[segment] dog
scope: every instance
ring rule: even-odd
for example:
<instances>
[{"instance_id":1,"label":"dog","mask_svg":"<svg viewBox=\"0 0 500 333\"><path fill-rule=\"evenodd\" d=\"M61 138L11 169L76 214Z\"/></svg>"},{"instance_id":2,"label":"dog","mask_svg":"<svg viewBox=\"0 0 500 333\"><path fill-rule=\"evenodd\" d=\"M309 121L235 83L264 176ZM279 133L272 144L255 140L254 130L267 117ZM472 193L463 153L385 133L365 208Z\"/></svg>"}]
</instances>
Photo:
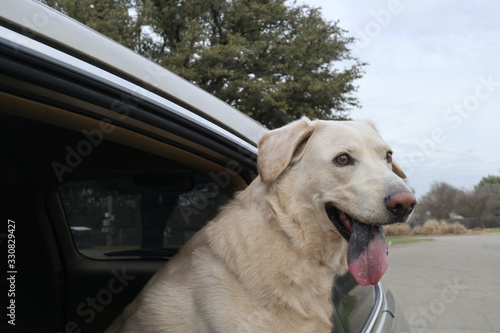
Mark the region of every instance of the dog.
<instances>
[{"instance_id":1,"label":"dog","mask_svg":"<svg viewBox=\"0 0 500 333\"><path fill-rule=\"evenodd\" d=\"M376 285L387 268L387 250L382 226L407 221L416 204L416 199L403 179L405 174L392 158L393 152L380 136L373 123L368 121L313 121L303 118L281 128L267 132L260 140L257 164L259 176L227 205L170 260L154 275L134 301L129 305L106 332L194 332L203 333L226 332L309 332L325 333L333 330L331 292L334 276L344 273L348 268L360 285Z\"/></svg>"}]
</instances>

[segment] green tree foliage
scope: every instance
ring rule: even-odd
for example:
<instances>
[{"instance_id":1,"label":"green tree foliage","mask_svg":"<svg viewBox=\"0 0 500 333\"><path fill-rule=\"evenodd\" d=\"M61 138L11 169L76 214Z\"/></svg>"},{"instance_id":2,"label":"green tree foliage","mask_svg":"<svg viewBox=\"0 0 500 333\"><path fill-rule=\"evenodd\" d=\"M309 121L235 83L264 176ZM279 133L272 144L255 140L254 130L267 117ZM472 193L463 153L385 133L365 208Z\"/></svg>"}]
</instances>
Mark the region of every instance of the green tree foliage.
<instances>
[{"instance_id":1,"label":"green tree foliage","mask_svg":"<svg viewBox=\"0 0 500 333\"><path fill-rule=\"evenodd\" d=\"M490 175L486 176L488 177L483 177L481 181L476 185L476 188L487 185L500 185L500 176Z\"/></svg>"},{"instance_id":2,"label":"green tree foliage","mask_svg":"<svg viewBox=\"0 0 500 333\"><path fill-rule=\"evenodd\" d=\"M303 5L289 4L284 0L57 0L45 0L48 4L64 12L85 24L133 49L213 94L271 128L278 127L304 115L311 118L328 119L346 119L351 108L360 106L353 93L357 90L354 81L361 77L364 64L351 56L349 47L355 40L338 26L338 22L329 22L324 20L319 9Z\"/></svg>"}]
</instances>

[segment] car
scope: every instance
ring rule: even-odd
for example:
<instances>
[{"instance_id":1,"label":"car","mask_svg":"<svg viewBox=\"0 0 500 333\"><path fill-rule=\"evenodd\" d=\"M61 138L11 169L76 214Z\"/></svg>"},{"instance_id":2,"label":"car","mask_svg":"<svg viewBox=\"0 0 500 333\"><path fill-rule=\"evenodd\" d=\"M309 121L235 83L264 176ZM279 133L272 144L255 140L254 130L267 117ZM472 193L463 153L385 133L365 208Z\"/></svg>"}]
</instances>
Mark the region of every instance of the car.
<instances>
[{"instance_id":1,"label":"car","mask_svg":"<svg viewBox=\"0 0 500 333\"><path fill-rule=\"evenodd\" d=\"M0 156L1 212L5 227L0 233L1 249L7 256L4 273L8 276L0 281L2 295L6 295L0 331L17 332L102 332L134 298L153 274L238 191L245 188L257 175L257 141L268 129L242 113L172 73L45 5L29 0L5 0L0 15ZM335 280L333 291L335 332L409 332L407 321L388 290L381 284L362 288L348 272Z\"/></svg>"}]
</instances>

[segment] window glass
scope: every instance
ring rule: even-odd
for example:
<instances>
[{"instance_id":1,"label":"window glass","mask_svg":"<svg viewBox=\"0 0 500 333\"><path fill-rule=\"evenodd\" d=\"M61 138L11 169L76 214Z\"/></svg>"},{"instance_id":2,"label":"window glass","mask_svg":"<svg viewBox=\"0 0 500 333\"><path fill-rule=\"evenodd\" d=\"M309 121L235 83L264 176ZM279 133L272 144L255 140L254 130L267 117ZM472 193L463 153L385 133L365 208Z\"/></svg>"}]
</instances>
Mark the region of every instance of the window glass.
<instances>
[{"instance_id":1,"label":"window glass","mask_svg":"<svg viewBox=\"0 0 500 333\"><path fill-rule=\"evenodd\" d=\"M232 194L225 192L211 177L204 175L193 175L187 172L180 172L167 175L163 175L100 179L67 183L60 187L58 192L68 221L76 248L86 256L99 259L124 258L128 257L141 258L169 258L201 228L217 214L220 206L227 202Z\"/></svg>"},{"instance_id":2,"label":"window glass","mask_svg":"<svg viewBox=\"0 0 500 333\"><path fill-rule=\"evenodd\" d=\"M335 324L333 333L352 332L362 332L367 320L371 317L375 302L375 294L381 291L375 286L364 287L359 285L354 279L348 270L342 275L336 276L332 291L332 298L334 306L333 320Z\"/></svg>"}]
</instances>

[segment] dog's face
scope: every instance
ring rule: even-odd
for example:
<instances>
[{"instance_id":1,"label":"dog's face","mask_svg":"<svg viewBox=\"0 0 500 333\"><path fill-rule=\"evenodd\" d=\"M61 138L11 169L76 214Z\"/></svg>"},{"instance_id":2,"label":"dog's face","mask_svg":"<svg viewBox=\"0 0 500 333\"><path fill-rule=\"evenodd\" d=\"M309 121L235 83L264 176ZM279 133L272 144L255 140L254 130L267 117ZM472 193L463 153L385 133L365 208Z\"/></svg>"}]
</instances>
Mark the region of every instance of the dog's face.
<instances>
[{"instance_id":1,"label":"dog's face","mask_svg":"<svg viewBox=\"0 0 500 333\"><path fill-rule=\"evenodd\" d=\"M335 207L340 215L346 214L353 218L366 224L377 225L382 225L406 221L411 213L415 204L408 186L402 179L403 174L393 159L391 148L385 143L372 125L367 122L318 122L315 129L306 145L301 162L297 166L305 174L310 166L318 166L316 171L321 177L311 177L310 181L316 181L315 188L319 190L318 195L322 196L322 204ZM403 193L411 196L401 198L401 209L389 209L387 204L392 196Z\"/></svg>"},{"instance_id":2,"label":"dog's face","mask_svg":"<svg viewBox=\"0 0 500 333\"><path fill-rule=\"evenodd\" d=\"M392 150L382 139L372 123L347 121L340 122L328 121L312 121L303 119L279 129L268 133L259 142L259 172L263 182L278 181L285 178L292 179L299 195L315 207L316 217L329 228L342 235L349 243L347 258L351 272L367 276L359 278L360 284L376 284L387 267L382 252L386 252L386 248L382 225L407 221L416 205L416 201L409 187L402 179L406 177L392 157ZM362 265L362 260L375 261L377 267L354 267Z\"/></svg>"}]
</instances>

